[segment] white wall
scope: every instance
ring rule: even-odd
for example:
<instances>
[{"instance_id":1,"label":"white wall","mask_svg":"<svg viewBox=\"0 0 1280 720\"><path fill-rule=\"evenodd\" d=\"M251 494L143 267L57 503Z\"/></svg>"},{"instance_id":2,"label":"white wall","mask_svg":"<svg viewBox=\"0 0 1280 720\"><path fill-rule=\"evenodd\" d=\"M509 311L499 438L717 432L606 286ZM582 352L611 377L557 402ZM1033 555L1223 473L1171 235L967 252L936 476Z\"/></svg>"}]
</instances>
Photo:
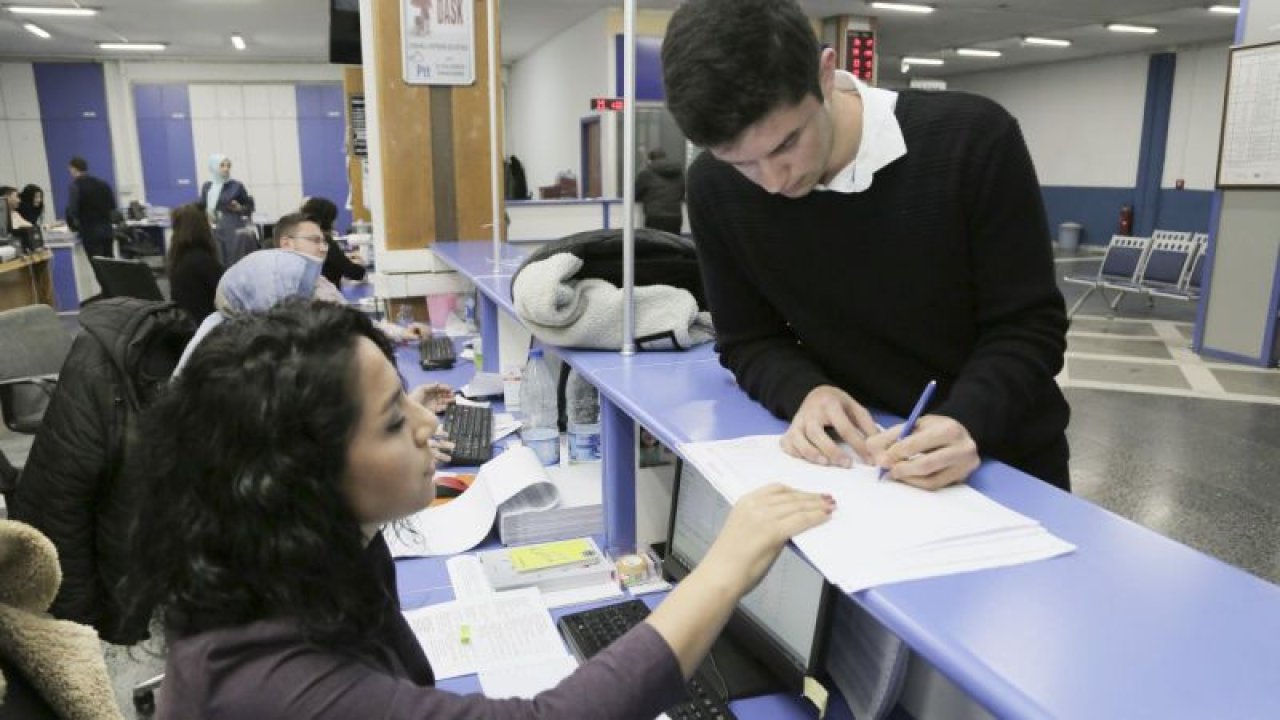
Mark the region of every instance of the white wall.
<instances>
[{"instance_id":1,"label":"white wall","mask_svg":"<svg viewBox=\"0 0 1280 720\"><path fill-rule=\"evenodd\" d=\"M46 220L52 222L54 204L41 123L33 69L30 63L2 63L0 67L0 184L21 188L30 183L36 184L45 190Z\"/></svg>"},{"instance_id":2,"label":"white wall","mask_svg":"<svg viewBox=\"0 0 1280 720\"><path fill-rule=\"evenodd\" d=\"M1018 119L1043 186L1133 187L1136 180L1144 108L1148 57L1145 53L1116 56L949 77L949 89L969 91L995 99Z\"/></svg>"},{"instance_id":3,"label":"white wall","mask_svg":"<svg viewBox=\"0 0 1280 720\"><path fill-rule=\"evenodd\" d=\"M537 187L552 184L560 171L571 170L576 176L581 174L580 119L592 115L589 109L589 98L611 95L610 56L612 49L607 31L608 10L601 10L573 27L567 29L513 65L510 70L506 121L510 140L506 153L519 157L525 168L530 191L537 198ZM609 195L608 180L611 174L605 170L605 194Z\"/></svg>"},{"instance_id":4,"label":"white wall","mask_svg":"<svg viewBox=\"0 0 1280 720\"><path fill-rule=\"evenodd\" d=\"M1162 188L1174 188L1177 179L1185 179L1187 190L1213 190L1214 186L1228 63L1227 44L1203 46L1180 50L1177 54L1176 67Z\"/></svg>"}]
</instances>

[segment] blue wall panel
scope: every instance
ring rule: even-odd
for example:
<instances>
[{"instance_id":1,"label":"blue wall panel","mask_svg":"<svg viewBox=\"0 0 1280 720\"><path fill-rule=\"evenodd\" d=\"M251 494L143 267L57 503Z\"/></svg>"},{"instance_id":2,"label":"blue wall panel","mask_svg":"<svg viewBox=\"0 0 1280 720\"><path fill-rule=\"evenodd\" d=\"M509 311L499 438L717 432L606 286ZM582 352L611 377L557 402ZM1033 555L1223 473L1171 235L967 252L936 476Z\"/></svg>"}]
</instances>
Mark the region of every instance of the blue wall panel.
<instances>
[{"instance_id":1,"label":"blue wall panel","mask_svg":"<svg viewBox=\"0 0 1280 720\"><path fill-rule=\"evenodd\" d=\"M346 207L349 190L345 149L346 133L344 113L345 98L341 84L296 85L298 114L297 121L302 167L303 194L309 197L320 196L331 200L340 208L334 229L343 233L351 224L351 213Z\"/></svg>"},{"instance_id":2,"label":"blue wall panel","mask_svg":"<svg viewBox=\"0 0 1280 720\"><path fill-rule=\"evenodd\" d=\"M1155 225L1156 229L1166 230L1200 232L1208 232L1210 224L1212 200L1214 195L1213 191L1162 189L1160 195L1159 213Z\"/></svg>"},{"instance_id":3,"label":"blue wall panel","mask_svg":"<svg viewBox=\"0 0 1280 720\"><path fill-rule=\"evenodd\" d=\"M1133 188L1049 186L1041 187L1052 237L1056 239L1059 225L1064 222L1077 222L1084 226L1081 238L1082 243L1105 245L1118 230L1120 210L1124 204L1134 204L1134 192Z\"/></svg>"},{"instance_id":4,"label":"blue wall panel","mask_svg":"<svg viewBox=\"0 0 1280 720\"><path fill-rule=\"evenodd\" d=\"M663 101L665 97L662 77L661 48L663 37L636 36L636 100L641 101ZM615 58L616 62L615 97L623 97L624 73L623 43L625 35L617 34L615 38Z\"/></svg>"},{"instance_id":5,"label":"blue wall panel","mask_svg":"<svg viewBox=\"0 0 1280 720\"><path fill-rule=\"evenodd\" d=\"M134 101L146 199L148 204L173 208L197 199L198 189L195 185L196 173L188 93L186 84L136 84L134 88Z\"/></svg>"},{"instance_id":6,"label":"blue wall panel","mask_svg":"<svg viewBox=\"0 0 1280 720\"><path fill-rule=\"evenodd\" d=\"M1161 185L1166 154L1176 61L1176 53L1162 53L1150 56L1149 60L1144 115L1135 192L1136 199L1134 229L1138 236L1149 236L1153 229L1157 229L1157 220L1160 213Z\"/></svg>"},{"instance_id":7,"label":"blue wall panel","mask_svg":"<svg viewBox=\"0 0 1280 720\"><path fill-rule=\"evenodd\" d=\"M105 83L101 65L94 63L33 63L33 67L50 178L53 209L58 218L64 218L70 179L67 168L70 159L77 155L86 158L90 173L115 187L114 162L106 109Z\"/></svg>"}]
</instances>

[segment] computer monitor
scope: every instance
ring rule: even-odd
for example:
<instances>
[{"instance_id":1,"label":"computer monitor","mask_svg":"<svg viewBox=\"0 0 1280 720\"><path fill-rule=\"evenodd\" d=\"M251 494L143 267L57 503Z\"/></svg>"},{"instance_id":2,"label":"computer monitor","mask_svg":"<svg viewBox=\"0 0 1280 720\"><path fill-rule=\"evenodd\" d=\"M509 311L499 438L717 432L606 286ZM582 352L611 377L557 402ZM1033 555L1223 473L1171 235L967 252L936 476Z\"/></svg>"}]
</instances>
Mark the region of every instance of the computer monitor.
<instances>
[{"instance_id":1,"label":"computer monitor","mask_svg":"<svg viewBox=\"0 0 1280 720\"><path fill-rule=\"evenodd\" d=\"M827 615L832 591L822 574L816 570L791 546L787 546L758 586L740 601L727 627L727 635L753 658L766 667L781 687L798 693L802 691L805 676L820 677L823 673L822 656L828 631ZM683 579L704 557L728 516L731 505L707 479L688 463L680 462L677 468L664 572L673 580ZM734 698L748 695L730 693Z\"/></svg>"}]
</instances>

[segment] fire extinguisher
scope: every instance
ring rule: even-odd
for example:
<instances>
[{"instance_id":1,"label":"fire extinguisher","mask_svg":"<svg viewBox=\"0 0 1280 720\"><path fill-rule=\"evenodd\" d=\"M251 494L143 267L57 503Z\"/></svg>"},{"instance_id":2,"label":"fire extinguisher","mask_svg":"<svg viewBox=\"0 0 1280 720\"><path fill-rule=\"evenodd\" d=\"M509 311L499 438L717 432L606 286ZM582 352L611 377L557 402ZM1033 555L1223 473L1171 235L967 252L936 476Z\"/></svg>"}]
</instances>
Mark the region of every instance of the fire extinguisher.
<instances>
[{"instance_id":1,"label":"fire extinguisher","mask_svg":"<svg viewBox=\"0 0 1280 720\"><path fill-rule=\"evenodd\" d=\"M1133 225L1133 209L1131 205L1126 204L1120 209L1119 228L1120 235L1132 235Z\"/></svg>"}]
</instances>

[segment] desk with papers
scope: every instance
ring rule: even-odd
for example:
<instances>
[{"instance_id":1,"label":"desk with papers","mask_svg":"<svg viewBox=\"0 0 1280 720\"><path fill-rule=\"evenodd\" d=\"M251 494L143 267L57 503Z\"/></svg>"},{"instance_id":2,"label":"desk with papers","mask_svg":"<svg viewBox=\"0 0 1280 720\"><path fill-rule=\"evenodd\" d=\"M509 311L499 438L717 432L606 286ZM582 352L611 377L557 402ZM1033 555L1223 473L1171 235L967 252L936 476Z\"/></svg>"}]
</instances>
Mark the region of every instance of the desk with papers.
<instances>
[{"instance_id":1,"label":"desk with papers","mask_svg":"<svg viewBox=\"0 0 1280 720\"><path fill-rule=\"evenodd\" d=\"M1076 547L1076 552L1041 562L880 586L848 595L979 704L998 717L1280 717L1280 687L1272 669L1280 665L1280 589L1002 464L988 460L971 477L968 485L992 500L1043 525L1053 535ZM653 353L624 357L615 353L554 350L601 391L604 452L606 534L634 537L634 424L644 424L662 443L678 451L686 443L782 433L785 425L744 394L707 345L686 353ZM435 254L476 284L486 348L498 348L495 319L500 311L512 313L509 279L519 252L504 246L507 262L495 269L486 243L436 243ZM497 368L498 359L487 349L484 362Z\"/></svg>"}]
</instances>

